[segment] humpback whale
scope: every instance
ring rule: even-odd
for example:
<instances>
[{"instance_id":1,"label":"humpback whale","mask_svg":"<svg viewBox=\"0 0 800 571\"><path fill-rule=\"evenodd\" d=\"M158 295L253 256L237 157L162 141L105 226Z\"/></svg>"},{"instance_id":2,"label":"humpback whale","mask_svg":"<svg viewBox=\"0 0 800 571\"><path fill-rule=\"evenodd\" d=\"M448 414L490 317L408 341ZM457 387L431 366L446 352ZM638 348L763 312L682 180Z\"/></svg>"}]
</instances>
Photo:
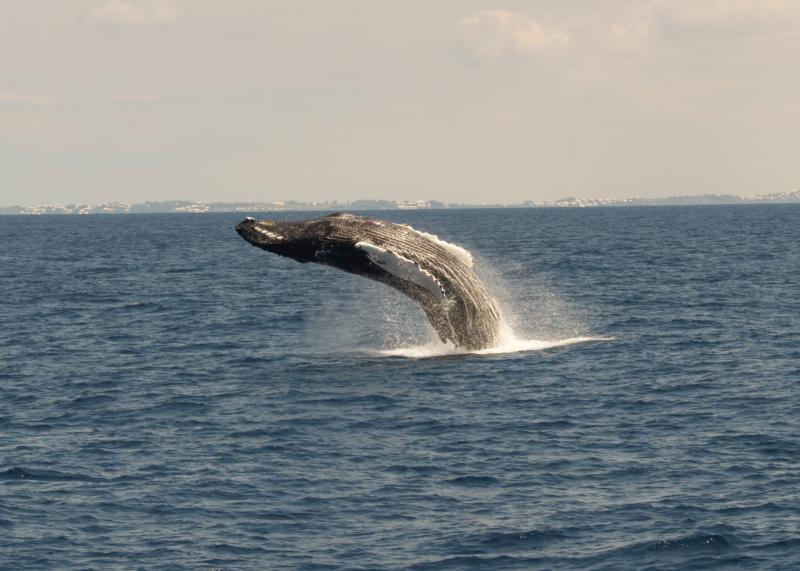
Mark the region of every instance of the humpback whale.
<instances>
[{"instance_id":1,"label":"humpback whale","mask_svg":"<svg viewBox=\"0 0 800 571\"><path fill-rule=\"evenodd\" d=\"M330 266L384 283L398 290L419 304L441 340L469 350L477 350L495 346L500 328L500 315L494 300L472 270L472 256L467 250L439 239L434 235L418 231L409 226L347 213L336 213L316 219L293 221L256 220L248 216L235 227L237 233L252 245L302 263L312 262Z\"/></svg>"}]
</instances>

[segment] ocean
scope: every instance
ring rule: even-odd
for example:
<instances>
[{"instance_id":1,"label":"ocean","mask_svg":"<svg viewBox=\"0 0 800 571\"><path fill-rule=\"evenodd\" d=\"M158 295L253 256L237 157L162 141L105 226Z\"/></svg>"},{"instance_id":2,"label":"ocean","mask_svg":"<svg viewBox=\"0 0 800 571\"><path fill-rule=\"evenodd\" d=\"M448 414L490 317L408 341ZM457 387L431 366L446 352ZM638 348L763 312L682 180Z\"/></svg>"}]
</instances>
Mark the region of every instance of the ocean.
<instances>
[{"instance_id":1,"label":"ocean","mask_svg":"<svg viewBox=\"0 0 800 571\"><path fill-rule=\"evenodd\" d=\"M375 282L314 264L301 264L252 248L232 228L243 216L301 218L309 213L0 216L0 569L317 570L675 570L698 569L798 570L800 560L800 205L395 211L375 213L469 248L512 333L496 350L471 355L437 343L421 311L399 293Z\"/></svg>"}]
</instances>

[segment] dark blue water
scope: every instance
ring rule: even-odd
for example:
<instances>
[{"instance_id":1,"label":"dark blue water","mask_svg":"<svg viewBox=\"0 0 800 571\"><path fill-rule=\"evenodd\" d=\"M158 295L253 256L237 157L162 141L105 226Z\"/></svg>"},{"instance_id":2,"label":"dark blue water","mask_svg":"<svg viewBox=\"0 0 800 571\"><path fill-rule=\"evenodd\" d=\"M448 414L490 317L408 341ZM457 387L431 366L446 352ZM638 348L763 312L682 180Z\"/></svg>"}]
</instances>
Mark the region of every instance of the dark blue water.
<instances>
[{"instance_id":1,"label":"dark blue water","mask_svg":"<svg viewBox=\"0 0 800 571\"><path fill-rule=\"evenodd\" d=\"M429 331L420 312L390 289L332 269L294 263L248 246L232 230L240 215L154 215L0 218L0 569L370 569L460 570L465 569L697 569L796 570L800 564L800 206L767 206L394 212L383 215L470 247L520 337L551 340L588 336L599 340L529 352L416 359L380 354L380 350L425 343Z\"/></svg>"}]
</instances>

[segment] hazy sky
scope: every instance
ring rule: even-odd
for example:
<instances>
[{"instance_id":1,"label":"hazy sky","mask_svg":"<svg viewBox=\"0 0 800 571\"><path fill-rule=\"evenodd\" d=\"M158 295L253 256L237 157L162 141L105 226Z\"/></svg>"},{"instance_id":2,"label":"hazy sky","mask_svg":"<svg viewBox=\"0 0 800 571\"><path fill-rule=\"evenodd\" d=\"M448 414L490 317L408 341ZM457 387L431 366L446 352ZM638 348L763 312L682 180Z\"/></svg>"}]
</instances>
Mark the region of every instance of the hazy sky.
<instances>
[{"instance_id":1,"label":"hazy sky","mask_svg":"<svg viewBox=\"0 0 800 571\"><path fill-rule=\"evenodd\" d=\"M775 192L800 188L800 0L540 0L495 2L490 0L315 0L0 0L0 204L121 200L347 200L362 197L478 202L548 200L568 196L661 196L674 194Z\"/></svg>"}]
</instances>

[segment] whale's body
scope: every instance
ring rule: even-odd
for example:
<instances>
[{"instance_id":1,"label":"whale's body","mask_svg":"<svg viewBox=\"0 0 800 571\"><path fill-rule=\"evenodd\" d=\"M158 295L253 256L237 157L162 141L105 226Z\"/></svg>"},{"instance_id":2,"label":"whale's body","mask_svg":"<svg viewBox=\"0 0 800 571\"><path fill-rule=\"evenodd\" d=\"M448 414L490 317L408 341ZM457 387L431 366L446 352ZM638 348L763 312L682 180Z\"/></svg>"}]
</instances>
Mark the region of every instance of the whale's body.
<instances>
[{"instance_id":1,"label":"whale's body","mask_svg":"<svg viewBox=\"0 0 800 571\"><path fill-rule=\"evenodd\" d=\"M377 219L344 213L339 213L316 219L299 221L277 221L246 219L236 226L237 233L252 245L303 263L313 262L330 266L382 282L399 290L420 305L442 341L471 350L476 350L494 346L499 335L500 317L497 305L472 270L472 257L466 250L410 227Z\"/></svg>"}]
</instances>

